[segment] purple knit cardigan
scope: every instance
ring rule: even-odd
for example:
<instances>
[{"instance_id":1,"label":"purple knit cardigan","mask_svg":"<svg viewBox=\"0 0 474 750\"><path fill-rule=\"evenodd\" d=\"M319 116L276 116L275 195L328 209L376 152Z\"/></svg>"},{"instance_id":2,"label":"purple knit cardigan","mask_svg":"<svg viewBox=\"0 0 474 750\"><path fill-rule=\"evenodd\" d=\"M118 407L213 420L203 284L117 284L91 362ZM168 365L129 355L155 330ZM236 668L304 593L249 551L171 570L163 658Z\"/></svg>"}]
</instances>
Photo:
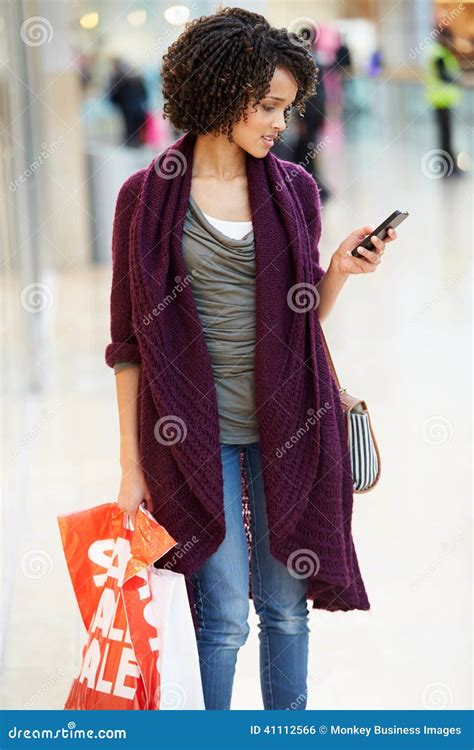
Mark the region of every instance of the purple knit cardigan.
<instances>
[{"instance_id":1,"label":"purple knit cardigan","mask_svg":"<svg viewBox=\"0 0 474 750\"><path fill-rule=\"evenodd\" d=\"M269 152L262 160L245 153L256 253L256 315L255 394L271 553L296 576L307 578L307 595L314 607L331 611L370 608L352 538L353 488L347 429L338 390L323 345L317 307L317 283L325 274L319 262L321 215L318 186L303 167L277 158ZM154 517L179 543L155 564L185 574L194 620L197 625L192 575L224 540L225 529L217 402L211 364L182 253L181 240L190 193L195 136L187 132L147 166L129 177L120 189L116 205L112 245L113 265L110 301L111 339L104 356L110 368L120 359L141 362L138 399L140 460L152 496ZM243 515L249 546L251 541L247 480L242 459Z\"/></svg>"}]
</instances>

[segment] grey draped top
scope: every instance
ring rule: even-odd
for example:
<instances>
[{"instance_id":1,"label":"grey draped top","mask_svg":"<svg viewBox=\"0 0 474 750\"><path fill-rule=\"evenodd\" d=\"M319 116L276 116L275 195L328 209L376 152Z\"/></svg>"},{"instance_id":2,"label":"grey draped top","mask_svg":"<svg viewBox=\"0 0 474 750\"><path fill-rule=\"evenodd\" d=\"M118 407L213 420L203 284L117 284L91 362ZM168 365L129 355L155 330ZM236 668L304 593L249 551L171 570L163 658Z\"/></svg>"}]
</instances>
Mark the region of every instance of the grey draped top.
<instances>
[{"instance_id":1,"label":"grey draped top","mask_svg":"<svg viewBox=\"0 0 474 750\"><path fill-rule=\"evenodd\" d=\"M201 210L191 195L184 223L182 243L183 256L209 353L216 389L219 418L220 442L230 444L259 442L257 425L254 388L255 317L255 257L254 234L252 228L241 240L230 237L219 228L225 224L217 222L218 229ZM115 373L137 363L119 362L115 366Z\"/></svg>"}]
</instances>

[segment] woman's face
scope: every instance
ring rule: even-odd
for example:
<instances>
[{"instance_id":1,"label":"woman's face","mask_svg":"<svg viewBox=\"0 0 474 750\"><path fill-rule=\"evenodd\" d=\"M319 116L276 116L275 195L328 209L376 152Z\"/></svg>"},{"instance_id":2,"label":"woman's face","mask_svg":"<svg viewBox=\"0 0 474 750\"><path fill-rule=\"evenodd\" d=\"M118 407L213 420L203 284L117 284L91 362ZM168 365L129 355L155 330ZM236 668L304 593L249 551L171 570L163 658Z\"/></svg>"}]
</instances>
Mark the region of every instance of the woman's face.
<instances>
[{"instance_id":1,"label":"woman's face","mask_svg":"<svg viewBox=\"0 0 474 750\"><path fill-rule=\"evenodd\" d=\"M297 94L298 88L296 81L291 73L283 67L277 67L272 78L270 89L266 95L256 106L256 112L251 101L246 111L248 116L247 123L242 119L233 126L233 139L236 145L257 158L263 158L269 151L278 133L286 129L284 114L285 109L291 106Z\"/></svg>"}]
</instances>

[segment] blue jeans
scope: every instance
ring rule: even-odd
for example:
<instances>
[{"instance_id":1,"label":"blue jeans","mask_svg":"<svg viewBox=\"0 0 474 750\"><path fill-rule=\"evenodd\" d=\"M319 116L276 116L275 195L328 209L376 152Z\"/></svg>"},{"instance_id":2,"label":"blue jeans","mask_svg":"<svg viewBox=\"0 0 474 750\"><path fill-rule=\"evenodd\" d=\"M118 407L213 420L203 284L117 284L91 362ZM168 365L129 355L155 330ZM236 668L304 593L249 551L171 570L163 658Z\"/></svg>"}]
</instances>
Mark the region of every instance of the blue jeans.
<instances>
[{"instance_id":1,"label":"blue jeans","mask_svg":"<svg viewBox=\"0 0 474 750\"><path fill-rule=\"evenodd\" d=\"M306 708L307 690L308 635L307 580L293 577L285 565L270 554L268 526L259 442L245 445L221 444L226 530L225 539L216 551L194 575L198 619L197 640L206 709L229 709L238 651L248 637L249 596L248 591L249 561L247 541L243 525L240 450L244 449L251 519L252 547L251 563L253 601L259 621L260 663L260 684L265 709L291 709L302 710Z\"/></svg>"}]
</instances>

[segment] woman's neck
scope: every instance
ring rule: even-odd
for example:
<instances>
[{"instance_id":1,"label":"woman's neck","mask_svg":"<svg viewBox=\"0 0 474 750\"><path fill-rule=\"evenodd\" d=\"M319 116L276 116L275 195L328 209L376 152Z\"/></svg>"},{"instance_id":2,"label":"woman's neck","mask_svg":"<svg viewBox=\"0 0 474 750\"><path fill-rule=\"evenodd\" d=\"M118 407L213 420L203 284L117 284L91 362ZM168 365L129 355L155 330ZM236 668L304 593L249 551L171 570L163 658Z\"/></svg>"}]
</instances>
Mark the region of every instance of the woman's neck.
<instances>
[{"instance_id":1,"label":"woman's neck","mask_svg":"<svg viewBox=\"0 0 474 750\"><path fill-rule=\"evenodd\" d=\"M193 163L193 177L204 179L214 179L222 181L231 181L240 177L244 177L246 173L246 155L244 150L235 143L229 143L226 136L222 134L215 136L211 134L198 135L194 146Z\"/></svg>"}]
</instances>

